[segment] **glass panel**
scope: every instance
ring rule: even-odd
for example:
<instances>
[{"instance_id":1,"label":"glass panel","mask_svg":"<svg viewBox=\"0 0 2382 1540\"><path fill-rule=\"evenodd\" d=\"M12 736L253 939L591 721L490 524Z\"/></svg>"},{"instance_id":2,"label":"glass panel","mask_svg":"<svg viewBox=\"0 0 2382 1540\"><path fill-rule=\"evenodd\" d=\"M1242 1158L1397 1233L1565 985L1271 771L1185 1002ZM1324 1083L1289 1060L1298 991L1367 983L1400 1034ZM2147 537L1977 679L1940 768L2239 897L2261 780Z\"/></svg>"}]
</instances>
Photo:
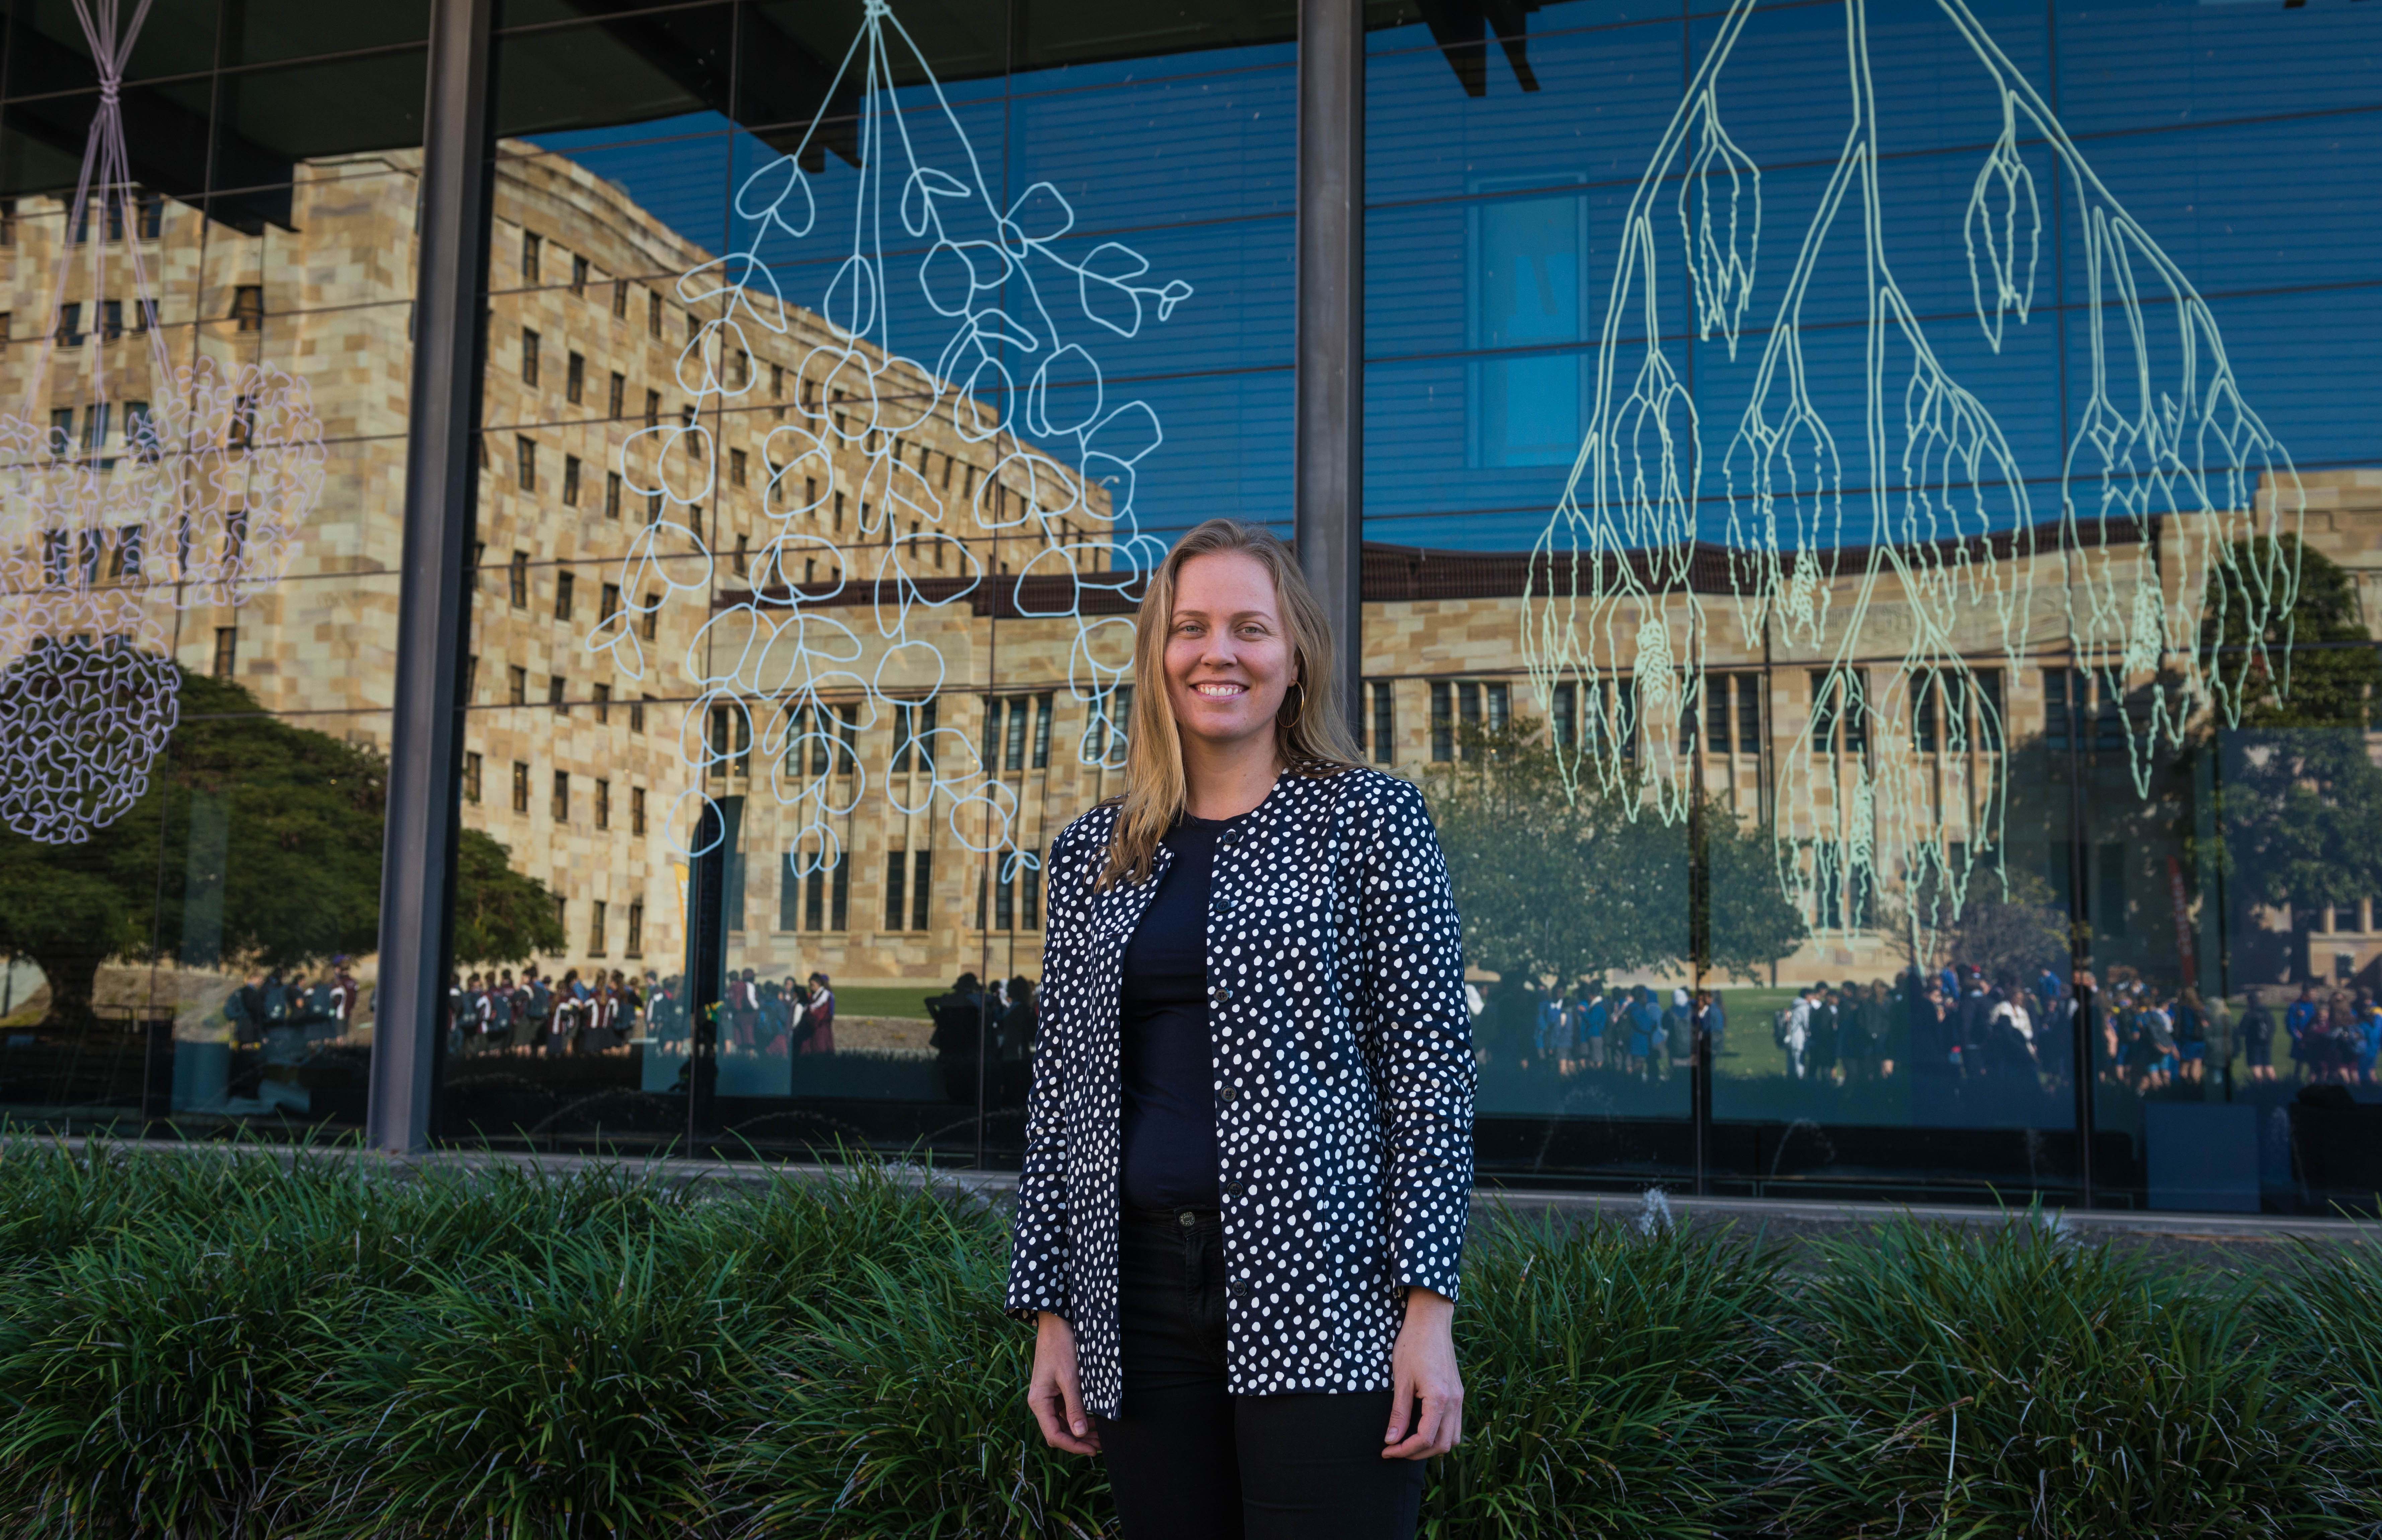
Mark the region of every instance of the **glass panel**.
<instances>
[{"instance_id":1,"label":"glass panel","mask_svg":"<svg viewBox=\"0 0 2382 1540\"><path fill-rule=\"evenodd\" d=\"M1720 1008L1697 1171L1711 1189L2069 1199L2177 1208L2295 1208L2358 1189L2372 1164L2371 888L2370 692L2300 664L2373 671L2375 636L2350 576L2376 514L2363 373L2339 359L2372 339L2373 214L2336 174L2368 148L2271 107L2272 65L2199 88L2184 48L2304 67L2310 112L2349 107L2382 31L2350 9L2028 6L1979 5L1965 33L1931 9L1737 6L1664 24L1590 4L1379 26L1370 41L1368 189L1368 667L1406 700L1415 753L1458 766L1480 679L1516 677L1515 717L1543 720L1566 809L1597 809L1617 788L1636 827L1680 833L1694 888L1688 955ZM1500 895L1485 885L1466 918L1488 941ZM2148 28L2162 41L2116 71L2113 50ZM1485 1112L1504 1041L1486 1033Z\"/></svg>"},{"instance_id":2,"label":"glass panel","mask_svg":"<svg viewBox=\"0 0 2382 1540\"><path fill-rule=\"evenodd\" d=\"M499 44L499 153L464 821L509 847L508 864L561 905L562 929L496 967L510 1037L465 1032L447 1072L456 1135L676 1139L716 1149L923 1141L958 1159L1013 1159L1019 1139L1043 911L1041 853L1064 821L1116 787L1136 570L1163 548L1135 537L1225 511L1287 514L1291 72L1280 47L1203 54L1222 82L1190 89L1157 70L998 75L1011 18L996 5L913 19L765 4L732 13L742 79L724 81L726 6L507 36ZM618 967L625 903L641 906L644 1016L617 1043L519 1026L523 957L546 975ZM1045 22L1053 59L1114 61L1119 46L1090 37L1072 52ZM622 833L620 797L648 797L646 825ZM547 694L561 678L571 727L558 733ZM878 43L834 76L866 23ZM641 733L622 715L630 694L649 697Z\"/></svg>"},{"instance_id":3,"label":"glass panel","mask_svg":"<svg viewBox=\"0 0 2382 1540\"><path fill-rule=\"evenodd\" d=\"M172 1120L187 1130L308 1128L362 1121L370 1050L403 492L420 58L407 55L253 75L236 90L202 73L123 92L123 152L81 164L95 94L8 105L0 253L13 278L0 383L17 407L0 425L0 747L8 765L0 850L12 899L1 918L1 1099L11 1116L86 1127ZM134 76L205 71L216 56L215 9L158 5L132 50ZM55 35L63 8L17 12L9 78L22 90L34 32Z\"/></svg>"}]
</instances>

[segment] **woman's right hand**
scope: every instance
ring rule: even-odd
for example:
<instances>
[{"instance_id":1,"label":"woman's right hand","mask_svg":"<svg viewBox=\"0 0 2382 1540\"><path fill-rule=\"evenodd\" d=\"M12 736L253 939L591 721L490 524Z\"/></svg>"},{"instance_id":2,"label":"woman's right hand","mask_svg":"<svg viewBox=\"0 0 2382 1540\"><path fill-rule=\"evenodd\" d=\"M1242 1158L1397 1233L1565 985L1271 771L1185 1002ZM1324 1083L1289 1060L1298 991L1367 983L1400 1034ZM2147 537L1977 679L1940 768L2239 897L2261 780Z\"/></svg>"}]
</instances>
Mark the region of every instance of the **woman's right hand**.
<instances>
[{"instance_id":1,"label":"woman's right hand","mask_svg":"<svg viewBox=\"0 0 2382 1540\"><path fill-rule=\"evenodd\" d=\"M1038 1315L1038 1335L1027 1399L1046 1441L1053 1448L1081 1456L1099 1453L1099 1434L1082 1406L1074 1337L1069 1324L1050 1311L1042 1311Z\"/></svg>"}]
</instances>

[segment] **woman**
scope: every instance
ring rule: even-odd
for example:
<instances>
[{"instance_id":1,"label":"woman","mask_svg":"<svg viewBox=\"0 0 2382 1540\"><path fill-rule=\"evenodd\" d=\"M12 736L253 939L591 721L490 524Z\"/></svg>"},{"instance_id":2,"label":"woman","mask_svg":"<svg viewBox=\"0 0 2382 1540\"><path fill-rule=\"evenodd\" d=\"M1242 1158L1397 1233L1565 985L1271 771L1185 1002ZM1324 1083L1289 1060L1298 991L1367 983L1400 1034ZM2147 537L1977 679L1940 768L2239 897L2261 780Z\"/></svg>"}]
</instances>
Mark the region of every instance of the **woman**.
<instances>
[{"instance_id":1,"label":"woman","mask_svg":"<svg viewBox=\"0 0 2382 1540\"><path fill-rule=\"evenodd\" d=\"M1124 794L1069 824L1050 851L1045 958L1007 1306L1038 1329L1028 1401L1050 1445L1105 1458L1125 1538L1412 1534L1426 1460L1458 1441L1462 1392L1449 1334L1471 1180L1472 1060L1458 927L1441 853L1416 788L1358 764L1333 702L1332 640L1288 551L1271 535L1226 520L1191 531L1154 573L1141 610Z\"/></svg>"}]
</instances>

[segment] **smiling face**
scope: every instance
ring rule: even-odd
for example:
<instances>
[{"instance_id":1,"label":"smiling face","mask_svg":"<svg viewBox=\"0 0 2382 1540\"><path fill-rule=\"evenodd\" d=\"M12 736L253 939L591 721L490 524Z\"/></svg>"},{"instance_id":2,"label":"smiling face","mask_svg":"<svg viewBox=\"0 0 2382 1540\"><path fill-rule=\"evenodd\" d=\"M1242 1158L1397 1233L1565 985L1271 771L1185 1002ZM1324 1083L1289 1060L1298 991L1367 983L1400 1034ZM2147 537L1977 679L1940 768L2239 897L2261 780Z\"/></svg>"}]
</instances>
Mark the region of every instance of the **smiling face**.
<instances>
[{"instance_id":1,"label":"smiling face","mask_svg":"<svg viewBox=\"0 0 2382 1540\"><path fill-rule=\"evenodd\" d=\"M1296 675L1296 665L1270 571L1257 558L1237 551L1216 551L1184 561L1175 575L1164 667L1170 704L1184 738L1216 750L1244 745L1261 733L1271 742L1277 715Z\"/></svg>"}]
</instances>

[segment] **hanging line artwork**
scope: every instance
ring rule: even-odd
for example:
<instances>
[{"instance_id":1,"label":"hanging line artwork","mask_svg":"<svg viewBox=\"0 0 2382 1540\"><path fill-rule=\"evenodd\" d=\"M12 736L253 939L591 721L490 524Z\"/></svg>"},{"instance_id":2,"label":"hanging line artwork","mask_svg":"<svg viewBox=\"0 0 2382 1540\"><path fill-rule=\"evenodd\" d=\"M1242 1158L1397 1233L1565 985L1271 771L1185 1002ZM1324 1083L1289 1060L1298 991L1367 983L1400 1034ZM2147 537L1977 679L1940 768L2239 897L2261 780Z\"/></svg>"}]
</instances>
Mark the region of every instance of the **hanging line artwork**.
<instances>
[{"instance_id":1,"label":"hanging line artwork","mask_svg":"<svg viewBox=\"0 0 2382 1540\"><path fill-rule=\"evenodd\" d=\"M2050 622L2119 717L2134 788L2147 798L2157 758L2204 710L2237 723L2244 680L2271 671L2287 640L2305 498L2290 456L2242 397L2214 315L2187 277L2095 174L2049 106L1961 0L1936 0L1957 51L1982 71L1998 113L1963 213L1969 296L1990 354L2030 321L2044 258L2045 205L2027 156L2049 157L2072 208L2085 298L2068 318L2090 354L2087 386L2068 428L2056 521L2045 520L1999 421L1946 365L1896 275L1885 231L1909 225L1881 187L1881 124L1866 0L1844 0L1846 136L1750 351L1742 406L1712 463L1704 425L1664 337L1661 277L1685 272L1698 339L1719 337L1732 368L1756 303L1762 171L1725 128L1722 88L1758 0L1736 0L1719 21L1628 204L1598 353L1592 413L1564 492L1534 551L1522 644L1536 689L1577 691L1581 725L1557 750L1568 790L1616 797L1632 815L1684 819L1696 795L1693 723L1705 697L1710 607L1691 578L1725 569L1726 608L1756 657L1768 638L1810 662L1814 704L1799 736L1780 744L1774 853L1783 891L1829 930L1847 924L1843 894L1907 884L1921 927L1949 924L1976 875L2003 882L2006 697L1974 665L2013 677L2034 618ZM1866 345L1860 391L1815 392L1805 310L1819 281L1859 288ZM2203 635L2209 607L2245 603L2248 647L2218 654ZM1699 503L1718 481L1725 535L1699 564ZM2037 615L2036 561L2058 561L2065 604Z\"/></svg>"},{"instance_id":2,"label":"hanging line artwork","mask_svg":"<svg viewBox=\"0 0 2382 1540\"><path fill-rule=\"evenodd\" d=\"M1016 840L1017 795L964 731L930 725L950 671L930 630L936 613L998 582L1008 612L1072 625L1068 685L1090 719L1078 751L1087 763L1122 764L1125 729L1119 694L1132 663L1135 624L1117 598L1136 593L1163 548L1135 524L1136 469L1163 438L1150 405L1110 389L1092 348L1169 318L1191 287L1148 281L1148 261L1117 241L1066 250L1077 216L1057 187L1039 181L1004 202L924 55L883 0L868 0L861 27L799 144L743 179L732 206L750 232L742 249L681 275L677 298L710 314L679 356L675 373L691 409L628 437L618 462L624 487L656 510L622 561L620 608L586 639L630 678L645 678L644 617L674 601L710 605L717 561L700 513L718 480L712 421L752 391L747 327L790 340L799 363L793 413L766 435L765 538L742 588L714 608L684 655L696 694L682 721L678 751L693 776L667 824L679 855L706 855L725 823L706 817L706 778L756 752L787 824L783 858L795 878L833 869L844 855L839 827L868 792L846 737L890 718L916 772L887 779L888 804L903 816L941 815L959 848L997 858L1002 884L1039 861ZM852 136L849 220L827 218L804 155L829 132ZM787 305L768 257L828 271L816 311ZM955 487L948 451L939 482L927 475L926 438L944 435L985 462ZM852 612L846 585L867 586L874 643L836 614ZM990 573L979 547L993 539L1027 556L1014 573ZM823 511L853 494L853 533L820 533Z\"/></svg>"},{"instance_id":3,"label":"hanging line artwork","mask_svg":"<svg viewBox=\"0 0 2382 1540\"><path fill-rule=\"evenodd\" d=\"M73 0L100 88L76 187L57 228L45 326L19 408L0 425L0 824L42 843L80 844L121 816L146 790L151 767L179 720L178 676L157 607L239 606L286 572L297 534L321 499L325 450L305 382L255 363L229 364L198 353L180 369L170 363L144 242L160 235L163 202L132 183L120 107L123 73L151 5L144 0L120 24L117 0Z\"/></svg>"}]
</instances>

